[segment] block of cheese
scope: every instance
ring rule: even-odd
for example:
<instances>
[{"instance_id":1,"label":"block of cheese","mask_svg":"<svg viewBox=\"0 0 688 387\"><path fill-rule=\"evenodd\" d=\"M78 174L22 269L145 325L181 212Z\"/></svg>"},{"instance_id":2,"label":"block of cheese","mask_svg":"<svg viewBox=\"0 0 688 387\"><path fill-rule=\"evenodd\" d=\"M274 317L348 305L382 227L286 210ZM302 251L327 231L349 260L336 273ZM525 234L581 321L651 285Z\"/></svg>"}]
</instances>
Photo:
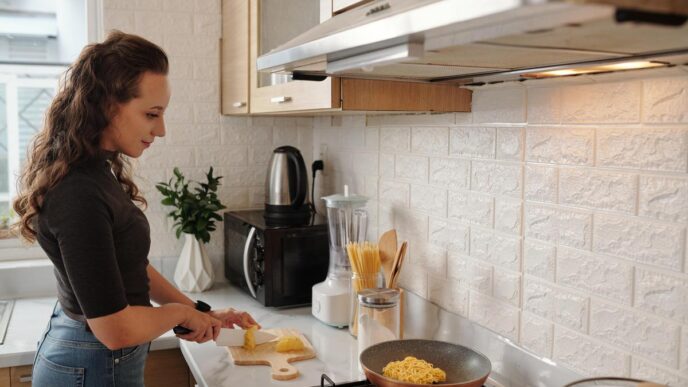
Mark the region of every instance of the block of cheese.
<instances>
[{"instance_id":1,"label":"block of cheese","mask_svg":"<svg viewBox=\"0 0 688 387\"><path fill-rule=\"evenodd\" d=\"M289 336L284 336L280 338L275 347L277 352L299 351L304 349L304 345L302 341L297 337L288 335Z\"/></svg>"},{"instance_id":2,"label":"block of cheese","mask_svg":"<svg viewBox=\"0 0 688 387\"><path fill-rule=\"evenodd\" d=\"M251 350L255 349L256 346L254 333L257 329L257 326L253 326L246 330L244 337L244 343L243 348L247 350Z\"/></svg>"}]
</instances>

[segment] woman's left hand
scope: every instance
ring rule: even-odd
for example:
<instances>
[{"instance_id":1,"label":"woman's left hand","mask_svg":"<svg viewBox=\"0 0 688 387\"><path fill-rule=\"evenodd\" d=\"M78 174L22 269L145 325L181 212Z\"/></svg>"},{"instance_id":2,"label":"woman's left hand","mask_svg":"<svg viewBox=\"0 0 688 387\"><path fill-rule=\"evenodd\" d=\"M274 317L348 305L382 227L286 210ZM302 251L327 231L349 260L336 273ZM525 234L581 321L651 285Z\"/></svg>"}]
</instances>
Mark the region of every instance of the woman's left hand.
<instances>
[{"instance_id":1,"label":"woman's left hand","mask_svg":"<svg viewBox=\"0 0 688 387\"><path fill-rule=\"evenodd\" d=\"M253 318L249 313L243 311L239 311L232 308L226 308L228 309L214 310L207 313L213 317L219 319L222 323L222 328L233 328L235 324L242 328L246 329L252 326L256 326L260 330L260 326Z\"/></svg>"}]
</instances>

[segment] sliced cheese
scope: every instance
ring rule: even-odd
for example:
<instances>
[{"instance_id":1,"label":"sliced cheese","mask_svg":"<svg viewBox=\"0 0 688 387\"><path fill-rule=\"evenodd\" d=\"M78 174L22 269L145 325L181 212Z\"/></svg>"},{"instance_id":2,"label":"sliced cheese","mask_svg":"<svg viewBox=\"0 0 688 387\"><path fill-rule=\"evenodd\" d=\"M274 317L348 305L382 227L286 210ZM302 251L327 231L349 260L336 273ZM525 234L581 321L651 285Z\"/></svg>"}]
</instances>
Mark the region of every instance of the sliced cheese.
<instances>
[{"instance_id":1,"label":"sliced cheese","mask_svg":"<svg viewBox=\"0 0 688 387\"><path fill-rule=\"evenodd\" d=\"M244 335L244 343L243 348L247 350L251 350L255 349L256 345L254 333L257 329L257 326L253 326L246 330L246 331Z\"/></svg>"},{"instance_id":2,"label":"sliced cheese","mask_svg":"<svg viewBox=\"0 0 688 387\"><path fill-rule=\"evenodd\" d=\"M283 352L303 350L304 346L303 342L296 336L282 336L276 345L276 352Z\"/></svg>"}]
</instances>

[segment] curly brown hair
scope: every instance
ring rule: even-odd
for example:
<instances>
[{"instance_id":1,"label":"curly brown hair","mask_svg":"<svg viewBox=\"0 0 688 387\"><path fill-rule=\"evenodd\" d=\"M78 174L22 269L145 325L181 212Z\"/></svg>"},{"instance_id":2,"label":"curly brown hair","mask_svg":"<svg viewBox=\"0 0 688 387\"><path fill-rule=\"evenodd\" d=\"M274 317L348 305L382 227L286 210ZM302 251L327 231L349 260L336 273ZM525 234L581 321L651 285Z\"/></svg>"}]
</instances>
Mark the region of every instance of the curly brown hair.
<instances>
[{"instance_id":1,"label":"curly brown hair","mask_svg":"<svg viewBox=\"0 0 688 387\"><path fill-rule=\"evenodd\" d=\"M28 243L36 240L35 220L40 211L45 195L66 176L74 165L98 157L101 138L119 104L125 103L138 96L139 81L146 71L166 75L168 71L168 58L160 47L138 36L113 30L103 42L86 46L78 58L67 70L56 95L46 113L43 129L36 135L27 153L27 163L20 177L20 193L13 203L13 208L21 219L13 226ZM139 189L132 180L129 161L117 151L111 162L112 170L124 190L132 200L145 207L147 202L139 193Z\"/></svg>"}]
</instances>

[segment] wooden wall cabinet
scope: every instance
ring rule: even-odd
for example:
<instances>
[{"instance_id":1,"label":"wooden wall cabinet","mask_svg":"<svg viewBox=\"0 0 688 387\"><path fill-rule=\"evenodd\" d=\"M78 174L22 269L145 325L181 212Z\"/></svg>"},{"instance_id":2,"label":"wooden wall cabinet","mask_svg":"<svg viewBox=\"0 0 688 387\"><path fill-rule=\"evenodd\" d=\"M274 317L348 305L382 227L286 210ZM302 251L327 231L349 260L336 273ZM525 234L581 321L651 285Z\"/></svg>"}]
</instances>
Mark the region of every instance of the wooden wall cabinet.
<instances>
[{"instance_id":1,"label":"wooden wall cabinet","mask_svg":"<svg viewBox=\"0 0 688 387\"><path fill-rule=\"evenodd\" d=\"M314 114L346 111L417 112L470 112L471 102L471 91L456 85L330 77L322 81L293 81L286 75L259 73L256 68L256 58L299 35L331 16L332 8L324 9L319 0L222 0L223 22L221 63L222 87L222 113L230 115L261 114Z\"/></svg>"}]
</instances>

